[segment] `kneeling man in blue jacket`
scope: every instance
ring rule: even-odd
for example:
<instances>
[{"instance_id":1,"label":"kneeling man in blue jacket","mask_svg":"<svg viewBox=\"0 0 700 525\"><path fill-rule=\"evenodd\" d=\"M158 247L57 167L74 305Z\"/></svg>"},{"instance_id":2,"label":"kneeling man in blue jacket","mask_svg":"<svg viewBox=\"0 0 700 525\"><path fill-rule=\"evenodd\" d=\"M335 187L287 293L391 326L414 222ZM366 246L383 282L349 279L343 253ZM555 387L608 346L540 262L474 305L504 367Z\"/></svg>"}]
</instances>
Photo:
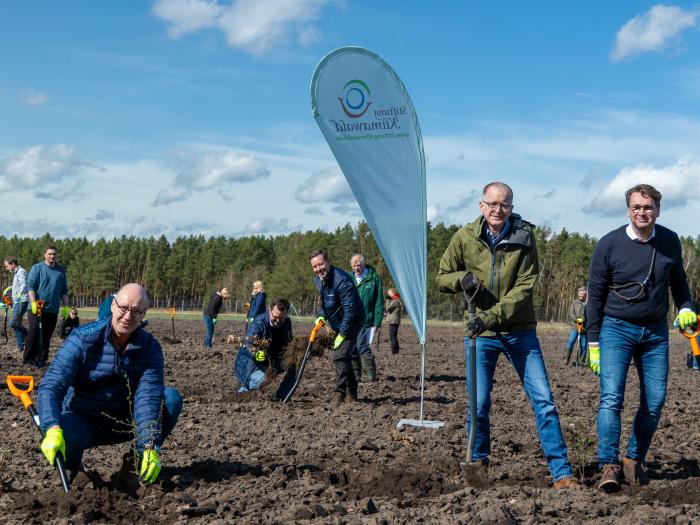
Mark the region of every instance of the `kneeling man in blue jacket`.
<instances>
[{"instance_id":1,"label":"kneeling man in blue jacket","mask_svg":"<svg viewBox=\"0 0 700 525\"><path fill-rule=\"evenodd\" d=\"M110 317L75 329L58 352L42 381L38 396L38 403L41 426L46 434L41 446L42 451L52 466L58 451L64 455L67 468L76 471L80 466L84 451L93 447L131 441L135 434L138 457L137 472L146 483L154 483L161 469L159 453L161 445L174 428L182 408L182 398L175 388L164 386L164 362L162 349L158 341L139 326L148 308L148 297L144 288L133 282L121 288L112 301Z\"/></svg>"}]
</instances>

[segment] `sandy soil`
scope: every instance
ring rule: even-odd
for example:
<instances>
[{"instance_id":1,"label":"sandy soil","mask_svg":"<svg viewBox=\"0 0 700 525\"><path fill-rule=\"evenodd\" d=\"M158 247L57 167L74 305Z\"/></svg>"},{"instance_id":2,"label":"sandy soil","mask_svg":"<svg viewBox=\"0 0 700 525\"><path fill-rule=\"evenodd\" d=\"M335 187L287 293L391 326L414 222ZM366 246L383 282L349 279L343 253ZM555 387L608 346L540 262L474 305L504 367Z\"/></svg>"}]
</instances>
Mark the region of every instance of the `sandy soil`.
<instances>
[{"instance_id":1,"label":"sandy soil","mask_svg":"<svg viewBox=\"0 0 700 525\"><path fill-rule=\"evenodd\" d=\"M240 396L232 371L235 347L225 343L225 335L242 333L242 324L224 321L218 323L214 352L205 351L201 345L204 329L200 322L182 320L176 326L180 344L163 344L166 355L166 383L177 386L186 401L180 422L162 450L163 471L156 486L134 494L117 487L111 481L129 444L95 449L84 455L88 476L79 475L70 494L62 493L55 473L40 454L38 435L18 401L5 388L0 393L0 520L5 523L293 523L572 523L700 523L700 470L698 459L700 406L694 400L700 376L684 367L688 344L675 333L671 335L670 381L666 406L648 458L652 482L641 488L624 485L620 493L606 496L595 490L595 418L598 391L597 380L585 368L565 367L563 345L567 334L562 327L541 328L540 336L571 459L584 484L580 490L554 491L539 445L531 410L516 375L503 357L499 363L494 390L492 457L488 488L469 487L459 465L465 454L466 395L464 354L460 328L429 328L425 418L446 421L444 429L395 428L400 418L418 418L420 346L409 326L400 329L401 354L390 355L387 334L382 334L378 356L379 382L360 386L361 402L331 409L333 369L328 352L311 358L293 403L285 406L274 400L277 377L260 392ZM31 373L11 345L0 346L0 366L3 373ZM623 419L623 445L638 401L638 380L631 370ZM161 339L170 334L170 320L153 320L148 329ZM308 334L310 326L296 326L297 334Z\"/></svg>"}]
</instances>

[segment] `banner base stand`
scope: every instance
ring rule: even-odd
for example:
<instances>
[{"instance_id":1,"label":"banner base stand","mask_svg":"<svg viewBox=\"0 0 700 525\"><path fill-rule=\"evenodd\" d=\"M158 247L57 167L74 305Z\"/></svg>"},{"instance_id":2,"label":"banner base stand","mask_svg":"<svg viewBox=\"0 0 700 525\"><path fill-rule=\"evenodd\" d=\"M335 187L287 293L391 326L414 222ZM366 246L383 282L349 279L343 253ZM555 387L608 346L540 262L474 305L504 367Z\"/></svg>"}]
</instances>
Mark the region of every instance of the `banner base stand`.
<instances>
[{"instance_id":1,"label":"banner base stand","mask_svg":"<svg viewBox=\"0 0 700 525\"><path fill-rule=\"evenodd\" d=\"M405 425L428 428L437 429L444 427L445 423L444 421L430 421L426 420L406 419L401 419L398 423L396 428L401 429Z\"/></svg>"}]
</instances>

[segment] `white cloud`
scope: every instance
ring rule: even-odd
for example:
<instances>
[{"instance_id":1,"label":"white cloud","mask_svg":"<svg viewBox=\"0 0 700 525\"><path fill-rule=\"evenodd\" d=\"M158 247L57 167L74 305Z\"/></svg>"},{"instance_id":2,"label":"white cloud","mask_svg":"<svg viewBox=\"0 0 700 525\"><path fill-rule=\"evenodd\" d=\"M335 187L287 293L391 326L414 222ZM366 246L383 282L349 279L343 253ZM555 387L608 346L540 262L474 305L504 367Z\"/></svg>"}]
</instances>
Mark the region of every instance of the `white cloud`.
<instances>
[{"instance_id":1,"label":"white cloud","mask_svg":"<svg viewBox=\"0 0 700 525\"><path fill-rule=\"evenodd\" d=\"M301 226L297 226L293 228L289 226L289 221L286 219L259 218L253 220L247 224L241 234L244 235L260 235L283 234L295 230L301 229Z\"/></svg>"},{"instance_id":2,"label":"white cloud","mask_svg":"<svg viewBox=\"0 0 700 525\"><path fill-rule=\"evenodd\" d=\"M295 189L294 196L297 201L305 203L339 203L354 200L354 197L346 180L341 171L337 168L328 168L315 172L300 185Z\"/></svg>"},{"instance_id":3,"label":"white cloud","mask_svg":"<svg viewBox=\"0 0 700 525\"><path fill-rule=\"evenodd\" d=\"M157 206L167 205L174 202L186 200L195 193L210 190L225 188L227 184L251 182L270 176L268 168L253 156L248 154L242 154L228 148L227 150L207 153L198 158L194 158L184 152L179 154L180 160L173 183L158 193L152 205Z\"/></svg>"},{"instance_id":4,"label":"white cloud","mask_svg":"<svg viewBox=\"0 0 700 525\"><path fill-rule=\"evenodd\" d=\"M87 220L99 221L103 221L110 220L114 218L114 213L110 211L103 209L98 209L94 216L88 218Z\"/></svg>"},{"instance_id":5,"label":"white cloud","mask_svg":"<svg viewBox=\"0 0 700 525\"><path fill-rule=\"evenodd\" d=\"M52 146L45 146L41 145L33 146L10 156L0 163L0 191L33 191L35 197L43 199L49 199L61 201L70 198L75 200L84 195L84 174L87 169L92 168L102 169L80 158L71 147L64 144L60 144Z\"/></svg>"},{"instance_id":6,"label":"white cloud","mask_svg":"<svg viewBox=\"0 0 700 525\"><path fill-rule=\"evenodd\" d=\"M586 212L607 216L624 216L625 210L625 191L637 184L650 184L662 193L662 213L665 209L681 207L700 199L700 163L686 158L678 160L675 164L659 168L649 165L638 165L623 168L594 198L586 207Z\"/></svg>"},{"instance_id":7,"label":"white cloud","mask_svg":"<svg viewBox=\"0 0 700 525\"><path fill-rule=\"evenodd\" d=\"M153 7L153 13L159 18L169 23L168 30L169 37L177 38L185 34L214 26L218 17L220 16L224 8L215 0L157 0Z\"/></svg>"},{"instance_id":8,"label":"white cloud","mask_svg":"<svg viewBox=\"0 0 700 525\"><path fill-rule=\"evenodd\" d=\"M167 33L174 38L198 30L215 27L223 31L227 42L231 47L239 48L256 55L261 55L277 44L286 42L292 34L300 44L305 45L317 41L320 37L320 32L312 23L317 20L321 9L330 0L236 0L228 4L221 4L215 0L158 0L152 9L155 15L169 24Z\"/></svg>"},{"instance_id":9,"label":"white cloud","mask_svg":"<svg viewBox=\"0 0 700 525\"><path fill-rule=\"evenodd\" d=\"M618 62L646 52L659 52L675 44L676 50L680 45L680 36L682 32L696 25L699 12L697 9L685 10L679 7L659 4L654 6L647 12L631 19L617 32L614 48L610 56L611 62Z\"/></svg>"},{"instance_id":10,"label":"white cloud","mask_svg":"<svg viewBox=\"0 0 700 525\"><path fill-rule=\"evenodd\" d=\"M44 93L37 91L33 89L28 89L20 92L19 97L22 104L26 106L33 107L39 107L45 105L49 100L49 96Z\"/></svg>"}]
</instances>

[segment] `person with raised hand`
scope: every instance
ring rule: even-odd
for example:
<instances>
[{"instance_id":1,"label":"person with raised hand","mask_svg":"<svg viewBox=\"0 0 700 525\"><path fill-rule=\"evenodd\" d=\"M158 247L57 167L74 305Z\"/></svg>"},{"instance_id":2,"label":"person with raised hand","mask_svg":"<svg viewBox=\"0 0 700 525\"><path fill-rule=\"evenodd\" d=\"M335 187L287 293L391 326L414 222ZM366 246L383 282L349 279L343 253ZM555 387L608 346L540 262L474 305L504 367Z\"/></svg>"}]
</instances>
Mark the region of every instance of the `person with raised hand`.
<instances>
[{"instance_id":1,"label":"person with raised hand","mask_svg":"<svg viewBox=\"0 0 700 525\"><path fill-rule=\"evenodd\" d=\"M333 406L338 407L344 403L347 397L352 401L358 401L358 380L351 366L351 355L359 333L364 323L364 308L353 279L349 274L332 265L327 254L324 250L314 250L310 256L310 262L315 275L315 285L320 295L320 315L315 324L321 319L337 334L333 343L333 360L335 364L335 397L333 401Z\"/></svg>"},{"instance_id":2,"label":"person with raised hand","mask_svg":"<svg viewBox=\"0 0 700 525\"><path fill-rule=\"evenodd\" d=\"M602 474L598 487L605 492L619 491L622 475L629 484L645 484L648 480L644 463L666 399L668 368L669 329L666 317L669 309L669 287L679 312L674 323L683 328L697 323L697 316L692 309L690 290L684 268L680 241L676 233L656 222L660 212L661 194L652 185L637 184L625 193L629 222L602 237L595 247L589 272L586 322L589 344L590 367L600 378L600 400L597 419L598 447L597 455ZM640 403L632 425L622 466L619 462L621 419L628 369L633 361L639 377Z\"/></svg>"},{"instance_id":3,"label":"person with raised hand","mask_svg":"<svg viewBox=\"0 0 700 525\"><path fill-rule=\"evenodd\" d=\"M84 451L98 446L134 441L139 463L132 466L146 484L155 482L161 467L160 458L161 446L175 426L182 408L182 399L176 388L164 386L164 362L162 349L156 338L139 326L148 308L148 299L145 289L136 283L124 285L115 295L111 305L111 315L105 319L74 329L58 352L43 378L38 395L38 406L41 426L46 435L40 448L52 465L58 450L64 455L66 467L75 473L80 469ZM129 451L124 456L125 464L134 459L134 451Z\"/></svg>"}]
</instances>

